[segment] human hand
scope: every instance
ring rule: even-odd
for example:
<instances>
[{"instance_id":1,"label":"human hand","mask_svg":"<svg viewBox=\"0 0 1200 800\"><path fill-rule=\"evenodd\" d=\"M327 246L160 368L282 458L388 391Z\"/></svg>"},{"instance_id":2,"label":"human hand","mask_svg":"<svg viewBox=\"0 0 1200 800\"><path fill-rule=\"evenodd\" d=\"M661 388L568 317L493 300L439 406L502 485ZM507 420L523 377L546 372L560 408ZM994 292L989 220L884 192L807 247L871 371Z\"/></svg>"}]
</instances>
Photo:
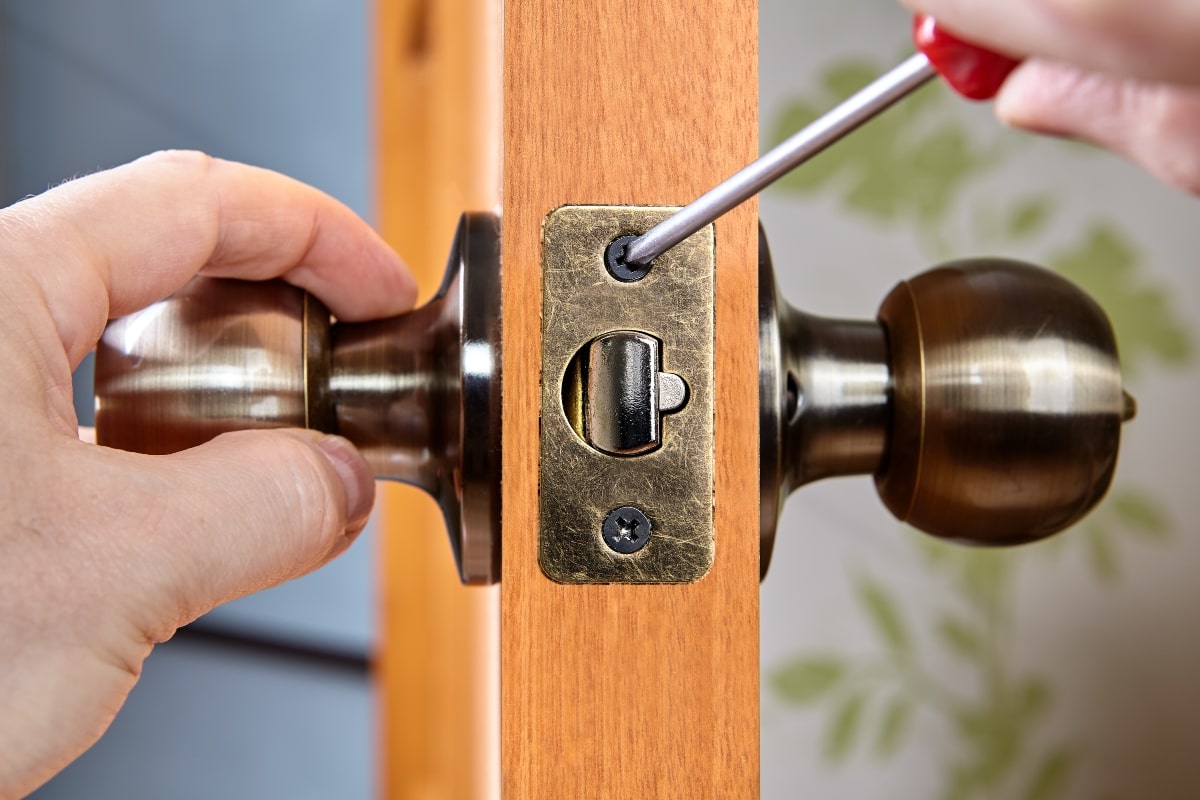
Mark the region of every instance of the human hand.
<instances>
[{"instance_id":1,"label":"human hand","mask_svg":"<svg viewBox=\"0 0 1200 800\"><path fill-rule=\"evenodd\" d=\"M1157 176L1194 194L1200 194L1200 1L1189 0L901 0L912 9L933 15L949 30L963 38L1027 60L1008 79L996 100L996 114L1005 122L1026 129L1087 140L1126 156Z\"/></svg>"},{"instance_id":2,"label":"human hand","mask_svg":"<svg viewBox=\"0 0 1200 800\"><path fill-rule=\"evenodd\" d=\"M226 434L203 446L171 456L135 455L80 442L72 401L71 372L98 340L109 318L134 312L178 290L195 274L252 279L281 277L318 295L339 319L360 320L396 314L412 306L416 286L398 257L350 210L316 190L271 172L190 153L159 153L113 170L82 178L0 211L0 409L0 689L0 798L22 796L39 786L101 736L130 691L152 646L220 603L307 573L341 553L365 524L375 493L370 467L346 440L305 431L250 431Z\"/></svg>"}]
</instances>

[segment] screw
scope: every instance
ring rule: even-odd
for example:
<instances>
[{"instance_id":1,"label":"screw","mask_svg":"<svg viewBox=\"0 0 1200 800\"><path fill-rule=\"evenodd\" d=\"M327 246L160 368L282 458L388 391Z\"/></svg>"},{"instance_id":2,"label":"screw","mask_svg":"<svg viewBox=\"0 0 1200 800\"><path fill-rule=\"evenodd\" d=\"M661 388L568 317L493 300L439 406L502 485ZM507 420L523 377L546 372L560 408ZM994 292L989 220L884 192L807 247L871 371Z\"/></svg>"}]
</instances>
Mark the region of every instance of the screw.
<instances>
[{"instance_id":1,"label":"screw","mask_svg":"<svg viewBox=\"0 0 1200 800\"><path fill-rule=\"evenodd\" d=\"M632 554L642 549L649 541L652 530L652 525L648 517L640 509L630 506L622 506L609 513L603 522L602 535L605 542L612 550L624 554Z\"/></svg>"},{"instance_id":2,"label":"screw","mask_svg":"<svg viewBox=\"0 0 1200 800\"><path fill-rule=\"evenodd\" d=\"M626 261L625 256L627 246L639 237L633 235L618 236L605 250L605 264L610 274L619 281L626 282L638 282L650 272L651 264L631 264Z\"/></svg>"}]
</instances>

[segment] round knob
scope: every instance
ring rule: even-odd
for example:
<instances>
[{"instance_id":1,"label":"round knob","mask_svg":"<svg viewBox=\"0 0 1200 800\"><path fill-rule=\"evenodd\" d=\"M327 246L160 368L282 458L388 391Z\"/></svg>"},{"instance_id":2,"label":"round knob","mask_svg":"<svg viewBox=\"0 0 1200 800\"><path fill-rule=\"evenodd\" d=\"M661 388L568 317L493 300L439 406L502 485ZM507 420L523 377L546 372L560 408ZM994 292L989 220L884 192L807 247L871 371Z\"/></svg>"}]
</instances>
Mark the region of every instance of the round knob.
<instances>
[{"instance_id":1,"label":"round knob","mask_svg":"<svg viewBox=\"0 0 1200 800\"><path fill-rule=\"evenodd\" d=\"M948 264L898 285L885 300L878 315L888 339L892 394L889 441L883 465L875 476L881 498L899 519L937 536L985 544L1016 544L1040 539L1070 526L1088 512L1108 490L1115 468L1122 422L1132 415L1132 404L1123 391L1115 338L1106 316L1096 303L1066 279L1043 269L1012 261L980 260Z\"/></svg>"},{"instance_id":2,"label":"round knob","mask_svg":"<svg viewBox=\"0 0 1200 800\"><path fill-rule=\"evenodd\" d=\"M102 445L151 454L171 453L198 445L226 431L251 428L304 427L330 432L336 429L329 401L330 345L331 322L329 312L305 291L280 281L257 282L196 278L176 294L137 313L110 322L97 346L95 374L97 441Z\"/></svg>"},{"instance_id":3,"label":"round knob","mask_svg":"<svg viewBox=\"0 0 1200 800\"><path fill-rule=\"evenodd\" d=\"M1123 390L1114 334L1104 312L1082 291L1055 273L1023 263L992 259L951 263L899 284L883 303L876 322L824 319L795 310L778 293L765 237L760 234L760 300L761 562L765 576L783 501L800 485L826 477L873 473L882 501L897 518L937 537L984 545L1006 545L1034 541L1064 529L1083 517L1106 493L1115 469L1122 422L1132 417L1135 405Z\"/></svg>"},{"instance_id":4,"label":"round knob","mask_svg":"<svg viewBox=\"0 0 1200 800\"><path fill-rule=\"evenodd\" d=\"M254 428L305 427L345 436L360 448L378 478L409 483L429 493L442 508L461 577L467 583L491 583L499 578L500 360L499 222L492 214L464 214L457 231L442 287L429 303L404 315L369 323L332 323L328 309L302 290L279 281L257 282L196 278L177 294L108 326L96 350L96 440L102 445L151 454L170 453L198 445L226 431Z\"/></svg>"}]
</instances>

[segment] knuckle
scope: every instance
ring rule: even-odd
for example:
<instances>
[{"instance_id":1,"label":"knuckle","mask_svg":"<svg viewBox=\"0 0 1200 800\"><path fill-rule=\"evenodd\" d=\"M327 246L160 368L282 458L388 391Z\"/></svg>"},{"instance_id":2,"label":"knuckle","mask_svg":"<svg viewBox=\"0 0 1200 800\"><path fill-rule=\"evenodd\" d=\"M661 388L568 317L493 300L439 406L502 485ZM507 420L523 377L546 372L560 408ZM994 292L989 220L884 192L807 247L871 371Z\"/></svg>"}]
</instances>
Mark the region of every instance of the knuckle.
<instances>
[{"instance_id":1,"label":"knuckle","mask_svg":"<svg viewBox=\"0 0 1200 800\"><path fill-rule=\"evenodd\" d=\"M1195 149L1195 145L1191 145L1177 158L1168 158L1164 165L1164 176L1167 181L1191 195L1200 196L1200 151Z\"/></svg>"},{"instance_id":2,"label":"knuckle","mask_svg":"<svg viewBox=\"0 0 1200 800\"><path fill-rule=\"evenodd\" d=\"M181 149L164 149L153 152L137 160L146 164L206 172L211 169L215 161L213 157L202 151Z\"/></svg>"},{"instance_id":3,"label":"knuckle","mask_svg":"<svg viewBox=\"0 0 1200 800\"><path fill-rule=\"evenodd\" d=\"M1200 96L1182 96L1173 90L1166 90L1158 94L1152 112L1144 116L1142 148L1145 157L1153 160L1152 167L1164 180L1191 194L1200 194L1200 106Z\"/></svg>"},{"instance_id":4,"label":"knuckle","mask_svg":"<svg viewBox=\"0 0 1200 800\"><path fill-rule=\"evenodd\" d=\"M1069 25L1080 26L1112 26L1123 20L1127 12L1127 3L1098 0L1044 0L1045 5L1051 13Z\"/></svg>"},{"instance_id":5,"label":"knuckle","mask_svg":"<svg viewBox=\"0 0 1200 800\"><path fill-rule=\"evenodd\" d=\"M1200 197L1200 163L1194 158L1181 168L1177 165L1175 174L1167 176L1170 181L1179 188L1192 195Z\"/></svg>"}]
</instances>

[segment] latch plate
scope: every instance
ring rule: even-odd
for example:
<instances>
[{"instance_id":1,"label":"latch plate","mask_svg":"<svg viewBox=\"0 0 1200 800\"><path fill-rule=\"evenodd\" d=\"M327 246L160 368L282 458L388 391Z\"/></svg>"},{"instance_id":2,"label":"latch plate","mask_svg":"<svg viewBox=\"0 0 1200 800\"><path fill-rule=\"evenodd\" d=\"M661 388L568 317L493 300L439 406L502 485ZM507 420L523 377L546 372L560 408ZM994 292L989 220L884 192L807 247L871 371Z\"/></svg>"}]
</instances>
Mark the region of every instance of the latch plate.
<instances>
[{"instance_id":1,"label":"latch plate","mask_svg":"<svg viewBox=\"0 0 1200 800\"><path fill-rule=\"evenodd\" d=\"M544 219L542 241L542 378L539 471L539 563L546 576L561 583L689 583L703 578L713 563L714 266L716 241L710 225L657 258L647 276L636 282L617 281L605 267L605 250L618 236L644 233L675 210L667 207L569 206L557 209ZM662 420L662 447L636 456L614 456L589 446L568 421L563 388L569 365L578 351L601 334L625 330L643 331L662 342L662 370L683 377L689 394L685 407ZM604 542L603 525L610 512L622 507L641 509L652 525L651 541L633 553L619 553Z\"/></svg>"}]
</instances>

